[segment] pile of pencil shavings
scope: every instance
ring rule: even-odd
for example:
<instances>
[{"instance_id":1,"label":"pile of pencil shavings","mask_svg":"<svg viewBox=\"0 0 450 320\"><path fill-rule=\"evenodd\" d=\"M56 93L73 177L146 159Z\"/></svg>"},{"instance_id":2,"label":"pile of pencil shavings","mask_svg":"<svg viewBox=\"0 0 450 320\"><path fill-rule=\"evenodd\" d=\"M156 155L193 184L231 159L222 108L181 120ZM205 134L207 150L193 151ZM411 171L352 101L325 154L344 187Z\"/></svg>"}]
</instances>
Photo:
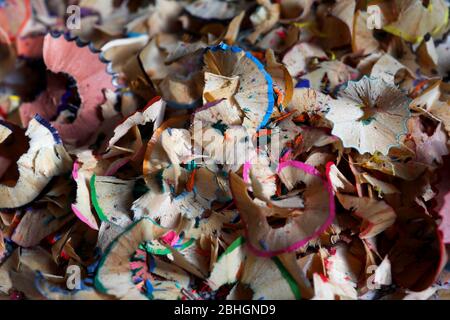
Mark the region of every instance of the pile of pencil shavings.
<instances>
[{"instance_id":1,"label":"pile of pencil shavings","mask_svg":"<svg viewBox=\"0 0 450 320\"><path fill-rule=\"evenodd\" d=\"M443 0L335 1L293 0L222 1L216 0L99 1L0 0L0 299L161 299L178 300L303 299L449 299L450 291L446 243L450 243L450 46L449 3Z\"/></svg>"}]
</instances>

